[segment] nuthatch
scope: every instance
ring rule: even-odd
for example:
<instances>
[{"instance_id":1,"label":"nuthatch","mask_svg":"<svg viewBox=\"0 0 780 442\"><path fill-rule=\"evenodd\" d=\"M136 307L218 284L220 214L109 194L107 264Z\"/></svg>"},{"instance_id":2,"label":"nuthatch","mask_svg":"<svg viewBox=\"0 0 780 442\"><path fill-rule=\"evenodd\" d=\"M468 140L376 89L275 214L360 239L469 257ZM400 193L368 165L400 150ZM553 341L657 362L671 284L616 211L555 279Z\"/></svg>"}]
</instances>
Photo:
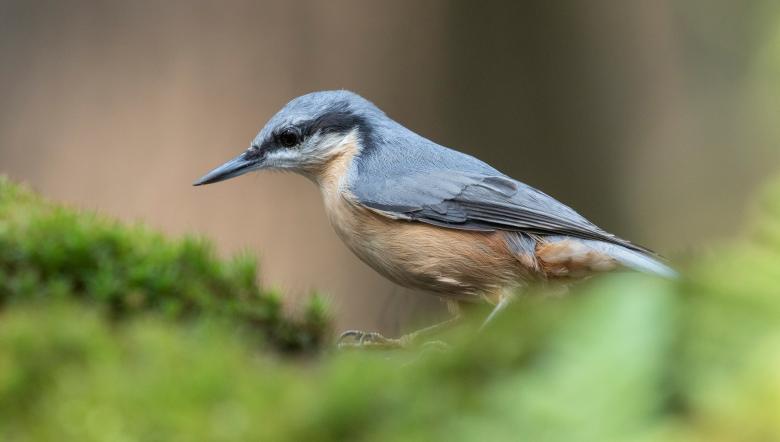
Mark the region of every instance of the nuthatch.
<instances>
[{"instance_id":1,"label":"nuthatch","mask_svg":"<svg viewBox=\"0 0 780 442\"><path fill-rule=\"evenodd\" d=\"M347 91L321 91L295 98L270 119L245 152L201 177L194 185L210 184L260 169L292 171L307 177L320 188L328 218L338 235L360 259L389 279L402 286L434 293L453 301L487 301L496 305L488 320L509 301L514 290L530 281L565 280L623 267L670 278L676 273L648 250L602 230L570 208L542 192L513 179L472 156L438 145L397 123L366 99ZM350 331L341 336L354 338L362 345L402 345L411 338L387 339L378 334Z\"/></svg>"}]
</instances>

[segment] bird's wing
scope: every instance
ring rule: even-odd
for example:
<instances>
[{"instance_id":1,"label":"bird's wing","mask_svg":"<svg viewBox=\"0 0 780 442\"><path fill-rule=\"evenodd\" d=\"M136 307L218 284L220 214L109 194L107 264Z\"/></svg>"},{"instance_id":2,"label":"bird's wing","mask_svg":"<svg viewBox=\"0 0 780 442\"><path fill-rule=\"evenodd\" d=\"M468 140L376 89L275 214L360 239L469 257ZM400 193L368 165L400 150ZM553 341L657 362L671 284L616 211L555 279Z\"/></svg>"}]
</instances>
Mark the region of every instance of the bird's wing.
<instances>
[{"instance_id":1,"label":"bird's wing","mask_svg":"<svg viewBox=\"0 0 780 442\"><path fill-rule=\"evenodd\" d=\"M602 230L570 208L551 197L529 186L500 174L469 173L447 170L390 177L352 190L360 204L391 217L417 221L454 229L492 231L497 230L522 231L546 235L569 235L575 237L609 242L643 252L648 251Z\"/></svg>"}]
</instances>

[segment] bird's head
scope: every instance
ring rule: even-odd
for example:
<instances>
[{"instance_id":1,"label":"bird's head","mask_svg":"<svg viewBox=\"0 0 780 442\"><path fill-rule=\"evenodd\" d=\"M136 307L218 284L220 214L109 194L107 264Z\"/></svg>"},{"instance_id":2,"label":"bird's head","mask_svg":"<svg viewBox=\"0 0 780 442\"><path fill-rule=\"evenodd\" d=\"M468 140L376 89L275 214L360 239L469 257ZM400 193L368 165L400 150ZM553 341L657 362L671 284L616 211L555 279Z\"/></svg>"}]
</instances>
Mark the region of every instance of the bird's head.
<instances>
[{"instance_id":1,"label":"bird's head","mask_svg":"<svg viewBox=\"0 0 780 442\"><path fill-rule=\"evenodd\" d=\"M312 93L293 99L269 120L252 142L249 148L241 154L206 174L194 183L195 186L218 182L239 176L251 171L262 170L276 170L297 172L306 175L310 174L342 152L346 143L350 143L352 149L361 149L370 130L370 121L385 117L383 113L375 106L358 95L347 91L324 91Z\"/></svg>"}]
</instances>

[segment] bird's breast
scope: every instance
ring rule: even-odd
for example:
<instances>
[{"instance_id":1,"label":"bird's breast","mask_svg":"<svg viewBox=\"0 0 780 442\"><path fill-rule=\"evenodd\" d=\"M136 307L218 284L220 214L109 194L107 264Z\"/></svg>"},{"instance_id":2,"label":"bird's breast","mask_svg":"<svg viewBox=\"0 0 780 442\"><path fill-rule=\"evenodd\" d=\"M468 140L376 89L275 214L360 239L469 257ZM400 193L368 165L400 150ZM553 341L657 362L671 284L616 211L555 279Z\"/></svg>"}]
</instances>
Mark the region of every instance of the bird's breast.
<instances>
[{"instance_id":1,"label":"bird's breast","mask_svg":"<svg viewBox=\"0 0 780 442\"><path fill-rule=\"evenodd\" d=\"M525 272L518 261L518 257L508 248L502 232L476 232L442 228L422 223L391 218L373 211L361 205L347 189L323 189L323 196L327 215L336 233L359 258L388 279L403 286L438 293L445 296L466 300L497 294L504 287L515 283Z\"/></svg>"}]
</instances>

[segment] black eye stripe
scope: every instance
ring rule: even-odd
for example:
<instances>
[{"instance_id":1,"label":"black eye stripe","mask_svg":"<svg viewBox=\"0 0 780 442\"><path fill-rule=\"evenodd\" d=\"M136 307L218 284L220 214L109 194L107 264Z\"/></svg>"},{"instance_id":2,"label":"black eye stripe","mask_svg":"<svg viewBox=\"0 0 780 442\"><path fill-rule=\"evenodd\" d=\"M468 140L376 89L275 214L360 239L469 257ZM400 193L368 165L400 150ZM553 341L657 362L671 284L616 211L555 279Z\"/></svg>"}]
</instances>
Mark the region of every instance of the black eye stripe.
<instances>
[{"instance_id":1,"label":"black eye stripe","mask_svg":"<svg viewBox=\"0 0 780 442\"><path fill-rule=\"evenodd\" d=\"M319 133L323 135L338 133L345 134L355 129L359 129L361 137L365 145L371 145L371 129L365 119L350 111L345 103L340 103L318 117L281 128L262 143L262 149L270 151L285 148L291 148L298 145L303 141Z\"/></svg>"},{"instance_id":2,"label":"black eye stripe","mask_svg":"<svg viewBox=\"0 0 780 442\"><path fill-rule=\"evenodd\" d=\"M303 132L306 136L310 136L319 131L325 134L332 133L345 133L351 130L360 124L361 120L354 114L345 110L339 109L325 114L313 120L307 122L304 126Z\"/></svg>"}]
</instances>

